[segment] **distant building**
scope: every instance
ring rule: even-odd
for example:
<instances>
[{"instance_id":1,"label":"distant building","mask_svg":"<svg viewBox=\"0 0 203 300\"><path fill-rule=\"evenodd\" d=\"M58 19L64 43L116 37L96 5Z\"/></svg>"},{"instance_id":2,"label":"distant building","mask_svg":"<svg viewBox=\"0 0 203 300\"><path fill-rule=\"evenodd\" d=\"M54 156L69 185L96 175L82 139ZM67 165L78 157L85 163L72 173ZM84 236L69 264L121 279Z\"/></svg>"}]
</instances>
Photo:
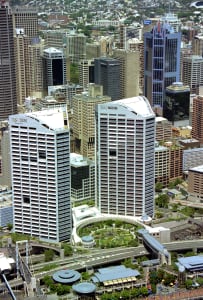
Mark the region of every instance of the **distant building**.
<instances>
[{"instance_id":1,"label":"distant building","mask_svg":"<svg viewBox=\"0 0 203 300\"><path fill-rule=\"evenodd\" d=\"M94 25L96 27L105 27L114 26L118 27L120 24L120 22L116 20L112 20L102 19L100 20L94 20L92 21L92 25Z\"/></svg>"},{"instance_id":2,"label":"distant building","mask_svg":"<svg viewBox=\"0 0 203 300\"><path fill-rule=\"evenodd\" d=\"M161 142L171 141L172 139L172 123L167 120L166 118L160 117L156 117L156 141Z\"/></svg>"},{"instance_id":3,"label":"distant building","mask_svg":"<svg viewBox=\"0 0 203 300\"><path fill-rule=\"evenodd\" d=\"M1 166L0 185L5 186L6 186L10 189L12 187L11 178L11 170L10 151L10 145L9 132L8 127L4 127L6 128L1 128L1 157L2 159Z\"/></svg>"},{"instance_id":4,"label":"distant building","mask_svg":"<svg viewBox=\"0 0 203 300\"><path fill-rule=\"evenodd\" d=\"M203 165L199 165L199 166L189 169L188 176L188 201L194 202L198 204L203 204Z\"/></svg>"},{"instance_id":5,"label":"distant building","mask_svg":"<svg viewBox=\"0 0 203 300\"><path fill-rule=\"evenodd\" d=\"M85 35L81 33L80 34L75 32L70 32L66 37L66 56L70 61L72 63L77 63L81 60L87 59L86 58L86 39L87 39Z\"/></svg>"},{"instance_id":6,"label":"distant building","mask_svg":"<svg viewBox=\"0 0 203 300\"><path fill-rule=\"evenodd\" d=\"M139 70L140 68L139 77L139 92L141 96L143 94L144 82L144 44L143 40L139 40L135 38L128 40L128 49L131 51L138 51L139 53Z\"/></svg>"},{"instance_id":7,"label":"distant building","mask_svg":"<svg viewBox=\"0 0 203 300\"><path fill-rule=\"evenodd\" d=\"M192 148L194 149L189 149L183 150L183 171L186 172L190 169L196 167L200 165L203 165L203 148Z\"/></svg>"},{"instance_id":8,"label":"distant building","mask_svg":"<svg viewBox=\"0 0 203 300\"><path fill-rule=\"evenodd\" d=\"M28 63L27 61L28 67L28 71L27 76L30 80L27 80L27 95L33 97L42 98L44 95L44 88L43 67L43 60L42 56L43 50L43 42L41 39L35 38L37 39L33 39L28 47Z\"/></svg>"},{"instance_id":9,"label":"distant building","mask_svg":"<svg viewBox=\"0 0 203 300\"><path fill-rule=\"evenodd\" d=\"M87 88L89 83L94 83L94 60L81 60L79 63L79 84L85 89Z\"/></svg>"},{"instance_id":10,"label":"distant building","mask_svg":"<svg viewBox=\"0 0 203 300\"><path fill-rule=\"evenodd\" d=\"M189 86L184 86L183 83L179 82L175 82L171 85L167 87L166 86L165 98L163 104L163 117L164 117L174 125L177 126L189 125L189 119L190 97L190 90Z\"/></svg>"},{"instance_id":11,"label":"distant building","mask_svg":"<svg viewBox=\"0 0 203 300\"><path fill-rule=\"evenodd\" d=\"M95 155L95 108L96 104L110 102L111 98L103 95L103 89L101 85L91 84L87 92L73 96L72 102L73 104L72 127L73 132L73 136L75 143L75 151L86 157L90 159L94 159Z\"/></svg>"},{"instance_id":12,"label":"distant building","mask_svg":"<svg viewBox=\"0 0 203 300\"><path fill-rule=\"evenodd\" d=\"M65 47L66 41L66 37L68 34L69 33L68 30L62 29L51 29L47 30L44 30L43 32L44 44L45 48L49 48L53 47L58 49L62 49Z\"/></svg>"},{"instance_id":13,"label":"distant building","mask_svg":"<svg viewBox=\"0 0 203 300\"><path fill-rule=\"evenodd\" d=\"M179 139L179 141L178 141L181 146L183 146L184 149L189 149L200 148L200 142L198 140L191 138L189 139Z\"/></svg>"},{"instance_id":14,"label":"distant building","mask_svg":"<svg viewBox=\"0 0 203 300\"><path fill-rule=\"evenodd\" d=\"M167 13L163 16L161 18L161 22L169 23L174 30L176 32L180 32L181 30L181 22L179 18L178 20L178 16L175 14L170 12L168 13Z\"/></svg>"},{"instance_id":15,"label":"distant building","mask_svg":"<svg viewBox=\"0 0 203 300\"><path fill-rule=\"evenodd\" d=\"M35 110L39 111L42 110L55 109L59 108L63 110L63 111L67 111L67 105L65 97L64 100L58 101L53 97L51 96L46 96L45 98L41 99L37 102L35 106Z\"/></svg>"},{"instance_id":16,"label":"distant building","mask_svg":"<svg viewBox=\"0 0 203 300\"><path fill-rule=\"evenodd\" d=\"M129 51L120 49L113 51L113 57L119 61L120 63L120 95L119 99L128 98L136 96L139 96L139 91L140 93L139 86L140 64L140 55L139 51Z\"/></svg>"},{"instance_id":17,"label":"distant building","mask_svg":"<svg viewBox=\"0 0 203 300\"><path fill-rule=\"evenodd\" d=\"M13 15L13 24L14 28L21 29L23 29L25 36L29 37L31 39L39 36L38 27L38 12L36 8L34 8L17 6L12 9Z\"/></svg>"},{"instance_id":18,"label":"distant building","mask_svg":"<svg viewBox=\"0 0 203 300\"><path fill-rule=\"evenodd\" d=\"M86 58L87 60L91 60L96 58L101 57L102 52L101 50L101 46L99 42L94 42L92 43L86 43Z\"/></svg>"},{"instance_id":19,"label":"distant building","mask_svg":"<svg viewBox=\"0 0 203 300\"><path fill-rule=\"evenodd\" d=\"M40 111L33 113L13 115L9 117L10 133L11 156L12 182L14 215L14 231L18 233L27 234L49 242L69 241L71 236L72 226L70 196L70 142L68 121L65 112L57 110Z\"/></svg>"},{"instance_id":20,"label":"distant building","mask_svg":"<svg viewBox=\"0 0 203 300\"><path fill-rule=\"evenodd\" d=\"M96 158L97 206L101 213L129 216L142 216L146 214L151 217L154 215L154 178L155 170L154 161L155 135L155 116L147 99L143 96L140 96L96 105L96 152Z\"/></svg>"},{"instance_id":21,"label":"distant building","mask_svg":"<svg viewBox=\"0 0 203 300\"><path fill-rule=\"evenodd\" d=\"M121 65L119 60L117 59L109 58L105 57L95 58L95 65L94 80L95 84L98 84L103 86L103 95L107 95L107 96L111 97L112 101L120 99L120 71Z\"/></svg>"},{"instance_id":22,"label":"distant building","mask_svg":"<svg viewBox=\"0 0 203 300\"><path fill-rule=\"evenodd\" d=\"M194 36L194 37L192 41L192 50L194 55L202 56L203 58L203 35L198 35Z\"/></svg>"},{"instance_id":23,"label":"distant building","mask_svg":"<svg viewBox=\"0 0 203 300\"><path fill-rule=\"evenodd\" d=\"M163 188L164 187L168 186L169 180L170 161L170 152L168 148L164 146L161 146L157 144L154 145L156 145L155 150L155 181L156 183L159 182L163 184Z\"/></svg>"},{"instance_id":24,"label":"distant building","mask_svg":"<svg viewBox=\"0 0 203 300\"><path fill-rule=\"evenodd\" d=\"M196 94L199 95L200 90L200 86L203 86L203 58L202 56L192 55L193 56L183 58L183 69L182 80L184 85L188 85L192 94Z\"/></svg>"},{"instance_id":25,"label":"distant building","mask_svg":"<svg viewBox=\"0 0 203 300\"><path fill-rule=\"evenodd\" d=\"M17 90L17 100L19 105L23 105L26 97L30 94L28 94L27 86L29 79L29 73L28 64L29 60L28 53L28 47L30 43L30 38L24 35L24 30L22 29L19 29L15 30L14 40L15 52L16 73L17 74L16 78Z\"/></svg>"},{"instance_id":26,"label":"distant building","mask_svg":"<svg viewBox=\"0 0 203 300\"><path fill-rule=\"evenodd\" d=\"M128 45L128 41L135 38L141 40L141 27L133 26L126 26L122 24L121 24L119 33L120 37L120 41L119 48L125 50L129 50Z\"/></svg>"},{"instance_id":27,"label":"distant building","mask_svg":"<svg viewBox=\"0 0 203 300\"><path fill-rule=\"evenodd\" d=\"M7 188L1 187L0 188L0 227L5 227L9 224L13 224L13 212L12 195L12 190L8 190Z\"/></svg>"},{"instance_id":28,"label":"distant building","mask_svg":"<svg viewBox=\"0 0 203 300\"><path fill-rule=\"evenodd\" d=\"M83 86L82 86L78 84L68 83L69 84L54 86L50 86L48 89L48 95L57 98L58 96L66 99L67 104L69 108L72 108L72 100L73 96L77 94L81 94L83 91Z\"/></svg>"},{"instance_id":29,"label":"distant building","mask_svg":"<svg viewBox=\"0 0 203 300\"><path fill-rule=\"evenodd\" d=\"M170 180L174 180L175 179L183 176L183 151L182 147L174 145L171 145L169 148L169 157L170 165L169 176Z\"/></svg>"},{"instance_id":30,"label":"distant building","mask_svg":"<svg viewBox=\"0 0 203 300\"><path fill-rule=\"evenodd\" d=\"M173 27L167 23L158 22L154 27L151 32L146 32L144 35L144 94L149 100L156 114L162 116L163 104L165 96L165 88L170 85L174 82L178 82L180 79L180 53L181 33L174 31Z\"/></svg>"},{"instance_id":31,"label":"distant building","mask_svg":"<svg viewBox=\"0 0 203 300\"><path fill-rule=\"evenodd\" d=\"M44 50L42 55L43 59L44 82L44 87L45 91L48 91L48 87L50 86L65 85L67 80L66 75L66 59L64 54L63 51L52 47Z\"/></svg>"},{"instance_id":32,"label":"distant building","mask_svg":"<svg viewBox=\"0 0 203 300\"><path fill-rule=\"evenodd\" d=\"M0 121L7 119L9 115L17 113L17 100L16 87L17 89L16 83L15 60L14 44L13 33L13 22L11 10L8 6L8 2L1 1L0 10L0 70Z\"/></svg>"},{"instance_id":33,"label":"distant building","mask_svg":"<svg viewBox=\"0 0 203 300\"><path fill-rule=\"evenodd\" d=\"M193 98L193 105L192 122L192 137L198 140L199 140L200 144L203 145L203 97L201 96L197 96Z\"/></svg>"},{"instance_id":34,"label":"distant building","mask_svg":"<svg viewBox=\"0 0 203 300\"><path fill-rule=\"evenodd\" d=\"M94 161L88 159L78 154L72 153L70 154L71 174L71 197L72 201L78 201L90 199L91 200L95 200L95 166Z\"/></svg>"}]
</instances>

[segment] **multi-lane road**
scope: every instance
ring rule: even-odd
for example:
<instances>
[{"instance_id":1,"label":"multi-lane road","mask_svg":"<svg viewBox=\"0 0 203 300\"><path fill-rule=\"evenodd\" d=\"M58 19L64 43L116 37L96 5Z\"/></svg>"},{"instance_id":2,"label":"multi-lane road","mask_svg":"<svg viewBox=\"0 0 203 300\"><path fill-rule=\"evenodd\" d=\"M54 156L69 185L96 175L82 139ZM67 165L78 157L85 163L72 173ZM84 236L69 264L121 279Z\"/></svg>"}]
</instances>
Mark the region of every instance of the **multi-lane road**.
<instances>
[{"instance_id":1,"label":"multi-lane road","mask_svg":"<svg viewBox=\"0 0 203 300\"><path fill-rule=\"evenodd\" d=\"M56 260L55 262L41 263L32 266L34 272L33 276L37 279L42 279L46 275L51 275L57 270L67 268L77 270L81 270L112 263L114 262L123 260L127 258L133 257L137 257L149 254L143 245L137 247L123 248L101 249L92 250L92 252L90 253L78 255L76 254L70 257L63 259ZM178 241L164 244L168 251L188 250L193 249L203 249L203 240L192 240L188 241ZM42 271L43 267L47 265L51 265L53 263L55 266L57 263L57 268L47 271ZM12 287L19 285L23 283L21 279L16 279L9 282ZM0 284L0 288L4 288L2 284Z\"/></svg>"}]
</instances>

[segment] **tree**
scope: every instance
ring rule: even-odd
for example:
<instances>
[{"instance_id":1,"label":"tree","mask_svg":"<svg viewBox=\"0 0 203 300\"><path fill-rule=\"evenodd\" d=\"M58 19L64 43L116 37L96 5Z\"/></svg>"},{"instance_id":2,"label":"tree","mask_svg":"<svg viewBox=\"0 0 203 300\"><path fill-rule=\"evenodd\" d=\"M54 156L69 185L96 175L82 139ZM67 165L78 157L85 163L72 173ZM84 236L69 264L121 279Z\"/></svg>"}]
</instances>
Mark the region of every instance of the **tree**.
<instances>
[{"instance_id":1,"label":"tree","mask_svg":"<svg viewBox=\"0 0 203 300\"><path fill-rule=\"evenodd\" d=\"M67 256L71 256L73 254L73 250L71 246L68 244L63 244L62 247L64 250L64 255Z\"/></svg>"},{"instance_id":2,"label":"tree","mask_svg":"<svg viewBox=\"0 0 203 300\"><path fill-rule=\"evenodd\" d=\"M192 279L188 279L185 281L185 285L187 289L190 289L192 287L193 281Z\"/></svg>"},{"instance_id":3,"label":"tree","mask_svg":"<svg viewBox=\"0 0 203 300\"><path fill-rule=\"evenodd\" d=\"M9 223L7 225L8 230L11 231L13 228L13 224Z\"/></svg>"},{"instance_id":4,"label":"tree","mask_svg":"<svg viewBox=\"0 0 203 300\"><path fill-rule=\"evenodd\" d=\"M81 275L82 275L82 279L86 281L90 279L91 275L87 272L82 272Z\"/></svg>"},{"instance_id":5,"label":"tree","mask_svg":"<svg viewBox=\"0 0 203 300\"><path fill-rule=\"evenodd\" d=\"M70 66L70 79L72 83L76 83L76 85L79 81L79 72L78 65L76 64L71 63Z\"/></svg>"},{"instance_id":6,"label":"tree","mask_svg":"<svg viewBox=\"0 0 203 300\"><path fill-rule=\"evenodd\" d=\"M155 191L157 192L161 192L163 187L163 184L161 182L157 182L155 185Z\"/></svg>"},{"instance_id":7,"label":"tree","mask_svg":"<svg viewBox=\"0 0 203 300\"><path fill-rule=\"evenodd\" d=\"M52 261L54 257L54 251L52 249L48 249L47 251L46 249L44 253L45 257L45 262Z\"/></svg>"},{"instance_id":8,"label":"tree","mask_svg":"<svg viewBox=\"0 0 203 300\"><path fill-rule=\"evenodd\" d=\"M174 204L172 204L172 212L177 212L178 208L178 204L176 203Z\"/></svg>"},{"instance_id":9,"label":"tree","mask_svg":"<svg viewBox=\"0 0 203 300\"><path fill-rule=\"evenodd\" d=\"M168 206L169 200L169 196L166 194L163 194L159 195L156 199L156 205L160 207L161 208L167 208Z\"/></svg>"}]
</instances>

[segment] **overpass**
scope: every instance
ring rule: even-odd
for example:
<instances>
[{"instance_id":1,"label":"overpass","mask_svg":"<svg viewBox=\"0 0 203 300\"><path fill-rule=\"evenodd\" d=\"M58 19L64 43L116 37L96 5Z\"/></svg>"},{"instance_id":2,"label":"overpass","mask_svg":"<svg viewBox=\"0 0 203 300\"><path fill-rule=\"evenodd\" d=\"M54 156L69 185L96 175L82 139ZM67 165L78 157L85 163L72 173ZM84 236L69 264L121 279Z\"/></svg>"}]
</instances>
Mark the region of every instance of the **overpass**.
<instances>
[{"instance_id":1,"label":"overpass","mask_svg":"<svg viewBox=\"0 0 203 300\"><path fill-rule=\"evenodd\" d=\"M52 270L48 271L39 271L47 264L51 265L51 262L37 264L32 267L34 267L35 275L36 279L42 279L46 275L52 275L56 270L60 270L62 268L71 268L75 270L80 270L85 269L89 267L92 267L120 261L127 258L133 257L137 257L149 254L146 250L144 246L137 246L139 247L121 248L105 249L93 250L92 253L84 254L70 257L53 262L53 264L57 263L58 267ZM163 246L169 251L189 250L193 250L194 248L199 249L203 249L203 240L189 240L185 241L177 241L169 243L164 243ZM23 279L15 279L8 282L12 289L17 286L23 286ZM4 284L0 282L0 288L4 289Z\"/></svg>"},{"instance_id":2,"label":"overpass","mask_svg":"<svg viewBox=\"0 0 203 300\"><path fill-rule=\"evenodd\" d=\"M195 250L195 251L203 249L203 239L198 239L194 240L190 240L178 241L167 243L162 244L165 246L168 251L173 251L190 250Z\"/></svg>"},{"instance_id":3,"label":"overpass","mask_svg":"<svg viewBox=\"0 0 203 300\"><path fill-rule=\"evenodd\" d=\"M143 243L146 247L148 249L157 256L160 260L161 264L171 264L171 258L170 254L165 246L160 243L159 241L149 234L149 232L145 229L142 229L138 230L138 235L142 236Z\"/></svg>"}]
</instances>

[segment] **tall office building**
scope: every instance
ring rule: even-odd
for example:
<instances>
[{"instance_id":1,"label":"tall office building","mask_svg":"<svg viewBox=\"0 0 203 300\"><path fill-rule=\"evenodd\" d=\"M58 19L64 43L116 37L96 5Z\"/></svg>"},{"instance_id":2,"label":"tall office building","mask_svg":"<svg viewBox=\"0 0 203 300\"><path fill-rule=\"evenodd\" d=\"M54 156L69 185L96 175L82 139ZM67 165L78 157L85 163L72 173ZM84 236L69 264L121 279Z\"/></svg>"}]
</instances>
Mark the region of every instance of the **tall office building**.
<instances>
[{"instance_id":1,"label":"tall office building","mask_svg":"<svg viewBox=\"0 0 203 300\"><path fill-rule=\"evenodd\" d=\"M12 181L14 216L14 230L19 233L26 234L37 237L41 240L52 242L57 242L69 240L71 233L71 218L70 195L70 156L69 141L70 143L67 115L58 110L41 111L33 113L13 115L9 117L11 157Z\"/></svg>"},{"instance_id":2,"label":"tall office building","mask_svg":"<svg viewBox=\"0 0 203 300\"><path fill-rule=\"evenodd\" d=\"M68 35L68 31L64 29L56 29L58 30L50 29L52 30L47 30L43 31L44 44L45 48L49 48L53 47L59 49L63 49L66 43L66 36Z\"/></svg>"},{"instance_id":3,"label":"tall office building","mask_svg":"<svg viewBox=\"0 0 203 300\"><path fill-rule=\"evenodd\" d=\"M84 87L85 90L87 88L89 83L94 83L94 60L81 60L78 65L79 67L79 84Z\"/></svg>"},{"instance_id":4,"label":"tall office building","mask_svg":"<svg viewBox=\"0 0 203 300\"><path fill-rule=\"evenodd\" d=\"M170 121L171 121L173 125L178 126L182 126L189 125L189 119L190 97L190 90L189 86L182 85L184 84L180 82L176 82L166 88L166 94L163 105L163 117L164 117Z\"/></svg>"},{"instance_id":5,"label":"tall office building","mask_svg":"<svg viewBox=\"0 0 203 300\"><path fill-rule=\"evenodd\" d=\"M144 44L143 40L139 40L135 38L128 40L128 47L130 51L138 51L139 53L139 87L139 92L141 96L143 94L144 82Z\"/></svg>"},{"instance_id":6,"label":"tall office building","mask_svg":"<svg viewBox=\"0 0 203 300\"><path fill-rule=\"evenodd\" d=\"M120 43L119 47L120 49L129 50L128 40L136 38L137 39L141 39L141 27L133 26L124 26L123 23L120 27L120 33L119 31L120 39Z\"/></svg>"},{"instance_id":7,"label":"tall office building","mask_svg":"<svg viewBox=\"0 0 203 300\"><path fill-rule=\"evenodd\" d=\"M198 139L202 147L203 144L203 97L201 96L197 96L193 98L193 105L192 122L192 138Z\"/></svg>"},{"instance_id":8,"label":"tall office building","mask_svg":"<svg viewBox=\"0 0 203 300\"><path fill-rule=\"evenodd\" d=\"M73 104L72 109L73 107L72 121L73 137L75 141L75 151L90 159L94 159L95 155L95 105L99 103L103 103L111 101L111 99L109 96L103 95L103 89L101 85L90 84L87 92L73 96L72 103Z\"/></svg>"},{"instance_id":9,"label":"tall office building","mask_svg":"<svg viewBox=\"0 0 203 300\"><path fill-rule=\"evenodd\" d=\"M108 103L96 105L96 111L95 115L96 121L96 171L97 193L97 206L102 213L130 216L142 216L146 214L152 217L154 214L154 180L155 170L154 161L155 139L155 116L147 99L143 96L136 97L115 101Z\"/></svg>"},{"instance_id":10,"label":"tall office building","mask_svg":"<svg viewBox=\"0 0 203 300\"><path fill-rule=\"evenodd\" d=\"M111 58L103 57L99 58L95 58L95 63L94 82L99 85L103 85L103 94L108 96L111 97L112 101L120 99L120 64L119 60Z\"/></svg>"},{"instance_id":11,"label":"tall office building","mask_svg":"<svg viewBox=\"0 0 203 300\"><path fill-rule=\"evenodd\" d=\"M139 95L139 86L140 64L140 55L139 51L128 51L120 49L114 51L113 56L116 59L120 62L120 95L119 99L134 97Z\"/></svg>"},{"instance_id":12,"label":"tall office building","mask_svg":"<svg viewBox=\"0 0 203 300\"><path fill-rule=\"evenodd\" d=\"M169 23L173 28L175 32L179 32L181 29L181 22L179 18L178 20L178 16L175 14L170 12L168 13L167 13L163 16L161 18L161 22Z\"/></svg>"},{"instance_id":13,"label":"tall office building","mask_svg":"<svg viewBox=\"0 0 203 300\"><path fill-rule=\"evenodd\" d=\"M183 58L183 69L182 80L184 84L189 86L192 94L196 94L199 95L200 87L201 86L203 86L203 58L202 56L192 55L193 56Z\"/></svg>"},{"instance_id":14,"label":"tall office building","mask_svg":"<svg viewBox=\"0 0 203 300\"><path fill-rule=\"evenodd\" d=\"M19 105L20 105L24 104L25 98L29 95L27 91L27 84L30 74L28 71L28 64L29 60L28 55L28 48L30 41L29 43L30 38L24 35L24 30L22 29L17 29L13 32L15 32L14 37L15 54L16 72L17 93L17 101Z\"/></svg>"},{"instance_id":15,"label":"tall office building","mask_svg":"<svg viewBox=\"0 0 203 300\"><path fill-rule=\"evenodd\" d=\"M43 75L43 60L42 56L43 50L43 41L37 38L36 39L32 39L32 41L28 47L28 58L29 56L28 63L28 71L29 69L27 76L28 77L27 84L27 95L32 97L41 98L43 97L44 80Z\"/></svg>"},{"instance_id":16,"label":"tall office building","mask_svg":"<svg viewBox=\"0 0 203 300\"><path fill-rule=\"evenodd\" d=\"M66 37L66 55L69 59L71 63L77 63L81 60L87 59L86 58L86 36L83 34L79 34L75 32L71 32L73 33L69 33Z\"/></svg>"},{"instance_id":17,"label":"tall office building","mask_svg":"<svg viewBox=\"0 0 203 300\"><path fill-rule=\"evenodd\" d=\"M198 35L194 36L194 37L192 41L192 51L194 55L202 56L203 58L203 35Z\"/></svg>"},{"instance_id":18,"label":"tall office building","mask_svg":"<svg viewBox=\"0 0 203 300\"><path fill-rule=\"evenodd\" d=\"M29 46L35 42L39 40L38 33L38 16L36 8L18 7L13 8L13 19L14 33L15 55L16 70L17 90L17 99L19 106L23 105L26 97L31 96L32 92L31 86L33 70L38 66L30 62L31 57L29 55ZM30 69L31 63L32 65L32 69ZM35 82L39 82L38 78ZM41 67L42 70L42 64Z\"/></svg>"},{"instance_id":19,"label":"tall office building","mask_svg":"<svg viewBox=\"0 0 203 300\"><path fill-rule=\"evenodd\" d=\"M144 34L144 94L149 100L152 106L158 115L162 115L164 96L165 98L165 91L166 87L170 85L174 82L180 81L180 54L181 32L174 32L174 29L167 23L162 24L159 22L151 31Z\"/></svg>"},{"instance_id":20,"label":"tall office building","mask_svg":"<svg viewBox=\"0 0 203 300\"><path fill-rule=\"evenodd\" d=\"M28 37L32 39L38 36L38 13L36 9L35 8L19 7L15 7L13 10L13 22L14 28L20 29L20 28L24 30L24 34Z\"/></svg>"},{"instance_id":21,"label":"tall office building","mask_svg":"<svg viewBox=\"0 0 203 300\"><path fill-rule=\"evenodd\" d=\"M43 52L43 61L44 81L44 90L47 91L49 86L63 85L66 84L66 59L63 50L61 50L51 47L52 48L45 49Z\"/></svg>"},{"instance_id":22,"label":"tall office building","mask_svg":"<svg viewBox=\"0 0 203 300\"><path fill-rule=\"evenodd\" d=\"M0 0L0 120L7 119L9 115L17 113L17 106L16 85L15 63L14 54L13 26L12 17L11 11L6 2Z\"/></svg>"}]
</instances>

